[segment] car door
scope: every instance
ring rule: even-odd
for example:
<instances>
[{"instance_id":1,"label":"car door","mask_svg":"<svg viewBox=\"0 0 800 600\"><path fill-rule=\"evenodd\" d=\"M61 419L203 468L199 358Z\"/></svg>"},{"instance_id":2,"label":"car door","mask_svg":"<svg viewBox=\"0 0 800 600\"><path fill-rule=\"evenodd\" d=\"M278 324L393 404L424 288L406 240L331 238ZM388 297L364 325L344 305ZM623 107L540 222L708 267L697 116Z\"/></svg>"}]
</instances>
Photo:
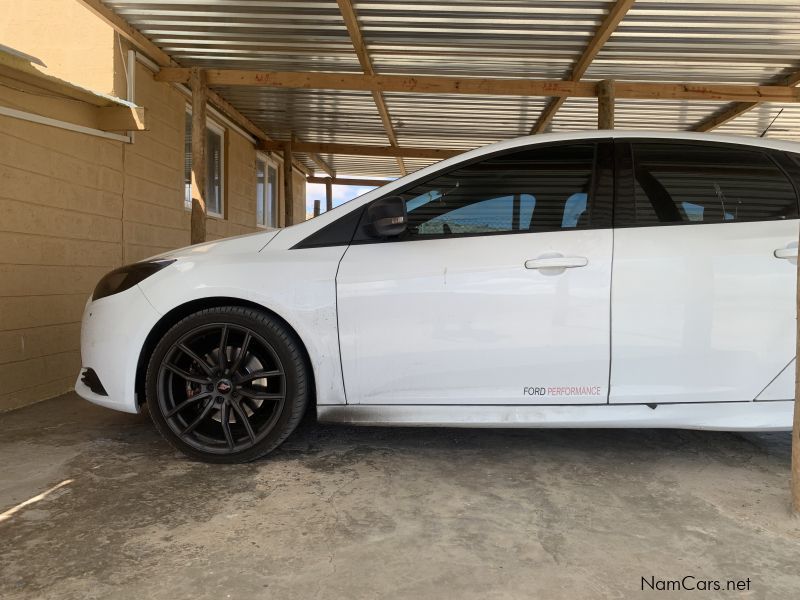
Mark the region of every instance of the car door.
<instances>
[{"instance_id":1,"label":"car door","mask_svg":"<svg viewBox=\"0 0 800 600\"><path fill-rule=\"evenodd\" d=\"M458 166L399 192L406 203L409 225L402 237L380 240L369 237L362 226L342 259L336 279L342 367L348 404L575 404L607 402L609 362L609 326L612 237L610 210L613 177L611 143L591 141L516 149Z\"/></svg>"},{"instance_id":2,"label":"car door","mask_svg":"<svg viewBox=\"0 0 800 600\"><path fill-rule=\"evenodd\" d=\"M795 291L798 226L798 206L794 186L771 152L754 147L666 140L617 141L619 181L616 205L612 305L611 403L752 401L785 368L795 355Z\"/></svg>"}]
</instances>

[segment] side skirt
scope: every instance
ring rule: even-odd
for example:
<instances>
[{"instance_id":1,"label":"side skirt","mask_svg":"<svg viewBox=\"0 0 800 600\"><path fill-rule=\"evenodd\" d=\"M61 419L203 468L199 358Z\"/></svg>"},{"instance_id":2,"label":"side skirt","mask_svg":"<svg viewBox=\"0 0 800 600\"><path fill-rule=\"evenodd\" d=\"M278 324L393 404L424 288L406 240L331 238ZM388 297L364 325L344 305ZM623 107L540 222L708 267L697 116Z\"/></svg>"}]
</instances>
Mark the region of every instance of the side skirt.
<instances>
[{"instance_id":1,"label":"side skirt","mask_svg":"<svg viewBox=\"0 0 800 600\"><path fill-rule=\"evenodd\" d=\"M320 422L341 423L374 426L468 427L483 428L666 428L734 431L790 431L792 426L793 401L774 401L770 402L731 402L641 405L520 406L474 405L467 406L433 405L317 405L317 415Z\"/></svg>"}]
</instances>

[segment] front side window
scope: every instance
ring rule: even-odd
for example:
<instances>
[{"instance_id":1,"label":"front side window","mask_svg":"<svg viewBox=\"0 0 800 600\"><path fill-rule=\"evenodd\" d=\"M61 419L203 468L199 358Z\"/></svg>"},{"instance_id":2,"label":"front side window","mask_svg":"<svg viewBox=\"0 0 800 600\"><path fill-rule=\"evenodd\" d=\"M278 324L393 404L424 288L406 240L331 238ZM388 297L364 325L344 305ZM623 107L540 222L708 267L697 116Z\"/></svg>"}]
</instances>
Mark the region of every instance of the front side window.
<instances>
[{"instance_id":1,"label":"front side window","mask_svg":"<svg viewBox=\"0 0 800 600\"><path fill-rule=\"evenodd\" d=\"M223 217L224 169L224 130L210 123L206 130L206 209L208 214L219 217ZM185 118L184 154L185 158L184 165L184 188L185 192L184 203L186 209L191 210L192 199L191 184L192 158L192 120L191 113L187 110Z\"/></svg>"},{"instance_id":2,"label":"front side window","mask_svg":"<svg viewBox=\"0 0 800 600\"><path fill-rule=\"evenodd\" d=\"M798 209L794 188L784 174L766 154L761 151L719 146L670 143L633 143L634 207L633 224L639 226L670 224L740 222L796 218Z\"/></svg>"},{"instance_id":3,"label":"front side window","mask_svg":"<svg viewBox=\"0 0 800 600\"><path fill-rule=\"evenodd\" d=\"M278 174L277 168L274 165L263 158L258 158L256 162L256 192L257 198L256 211L257 225L264 227L277 227L277 196L278 184L277 180Z\"/></svg>"},{"instance_id":4,"label":"front side window","mask_svg":"<svg viewBox=\"0 0 800 600\"><path fill-rule=\"evenodd\" d=\"M410 225L403 239L428 237L533 232L583 228L591 226L590 204L595 150L595 144L576 144L567 146L553 146L528 149L498 156L458 168L434 178L403 193Z\"/></svg>"}]
</instances>

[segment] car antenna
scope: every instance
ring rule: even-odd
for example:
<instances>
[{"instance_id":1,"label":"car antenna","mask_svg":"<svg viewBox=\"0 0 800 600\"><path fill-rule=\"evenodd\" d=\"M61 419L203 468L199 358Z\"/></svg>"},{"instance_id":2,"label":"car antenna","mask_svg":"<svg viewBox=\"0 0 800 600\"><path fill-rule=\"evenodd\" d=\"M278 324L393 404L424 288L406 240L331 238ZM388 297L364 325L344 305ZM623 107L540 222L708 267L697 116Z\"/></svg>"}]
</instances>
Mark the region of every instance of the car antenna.
<instances>
[{"instance_id":1,"label":"car antenna","mask_svg":"<svg viewBox=\"0 0 800 600\"><path fill-rule=\"evenodd\" d=\"M765 137L766 134L783 111L784 110L782 107L769 124L764 130L759 137Z\"/></svg>"}]
</instances>

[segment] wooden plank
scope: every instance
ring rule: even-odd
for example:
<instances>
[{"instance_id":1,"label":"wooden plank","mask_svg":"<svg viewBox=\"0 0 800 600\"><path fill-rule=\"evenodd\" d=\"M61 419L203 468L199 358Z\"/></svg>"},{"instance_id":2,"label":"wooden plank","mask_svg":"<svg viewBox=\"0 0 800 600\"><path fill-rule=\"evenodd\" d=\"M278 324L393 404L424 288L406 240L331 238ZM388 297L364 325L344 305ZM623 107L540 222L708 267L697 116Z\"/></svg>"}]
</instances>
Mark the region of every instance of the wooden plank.
<instances>
[{"instance_id":1,"label":"wooden plank","mask_svg":"<svg viewBox=\"0 0 800 600\"><path fill-rule=\"evenodd\" d=\"M619 24L633 5L636 0L617 0L597 30L581 56L575 64L572 71L570 79L574 81L579 81L609 38L617 28Z\"/></svg>"},{"instance_id":2,"label":"wooden plank","mask_svg":"<svg viewBox=\"0 0 800 600\"><path fill-rule=\"evenodd\" d=\"M290 142L284 142L283 151L283 177L285 226L290 226L295 224L294 206L293 179L292 160L293 144Z\"/></svg>"},{"instance_id":3,"label":"wooden plank","mask_svg":"<svg viewBox=\"0 0 800 600\"><path fill-rule=\"evenodd\" d=\"M352 144L330 143L317 143L297 142L292 145L293 152L306 153L314 152L322 154L336 154L362 156L418 158L441 159L452 157L462 153L467 150L383 146L376 146ZM286 142L276 141L260 142L259 148L266 151L276 152L284 150Z\"/></svg>"},{"instance_id":4,"label":"wooden plank","mask_svg":"<svg viewBox=\"0 0 800 600\"><path fill-rule=\"evenodd\" d=\"M113 11L102 3L101 0L76 0L82 5L94 14L107 23L119 34L130 42L136 47L162 67L169 66L174 63L170 56L163 51L150 40Z\"/></svg>"},{"instance_id":5,"label":"wooden plank","mask_svg":"<svg viewBox=\"0 0 800 600\"><path fill-rule=\"evenodd\" d=\"M374 70L370 59L368 55L367 49L361 33L356 14L351 2L348 0L337 0L338 6L348 32L356 54L362 69L367 75L374 75Z\"/></svg>"},{"instance_id":6,"label":"wooden plank","mask_svg":"<svg viewBox=\"0 0 800 600\"><path fill-rule=\"evenodd\" d=\"M261 141L270 139L268 135L263 130L242 114L232 105L214 90L207 89L207 100L216 108L237 125Z\"/></svg>"},{"instance_id":7,"label":"wooden plank","mask_svg":"<svg viewBox=\"0 0 800 600\"><path fill-rule=\"evenodd\" d=\"M147 112L144 107L130 107L121 105L117 106L101 107L97 109L98 119L98 129L105 131L144 131L148 129L146 116Z\"/></svg>"},{"instance_id":8,"label":"wooden plank","mask_svg":"<svg viewBox=\"0 0 800 600\"><path fill-rule=\"evenodd\" d=\"M326 197L326 212L332 210L333 206L333 195L332 188L333 182L331 177L327 177L325 181Z\"/></svg>"},{"instance_id":9,"label":"wooden plank","mask_svg":"<svg viewBox=\"0 0 800 600\"><path fill-rule=\"evenodd\" d=\"M714 114L692 127L692 131L705 132L710 131L732 120L756 107L759 104L751 102L743 102L733 104L722 111Z\"/></svg>"},{"instance_id":10,"label":"wooden plank","mask_svg":"<svg viewBox=\"0 0 800 600\"><path fill-rule=\"evenodd\" d=\"M565 97L559 97L555 98L552 98L543 110L530 132L532 134L536 134L543 133L554 117L557 112L565 102L567 98Z\"/></svg>"},{"instance_id":11,"label":"wooden plank","mask_svg":"<svg viewBox=\"0 0 800 600\"><path fill-rule=\"evenodd\" d=\"M334 169L317 153L309 153L308 155L317 166L330 177L335 177L336 173Z\"/></svg>"},{"instance_id":12,"label":"wooden plank","mask_svg":"<svg viewBox=\"0 0 800 600\"><path fill-rule=\"evenodd\" d=\"M318 167L330 177L335 177L335 172L331 166L316 152L309 152L305 154L307 154ZM295 135L292 135L292 143L294 144L303 142L303 140Z\"/></svg>"},{"instance_id":13,"label":"wooden plank","mask_svg":"<svg viewBox=\"0 0 800 600\"><path fill-rule=\"evenodd\" d=\"M378 187L392 182L393 180L378 179L346 178L332 178L311 176L307 178L307 183L316 183L327 184L328 180L333 185L364 186Z\"/></svg>"},{"instance_id":14,"label":"wooden plank","mask_svg":"<svg viewBox=\"0 0 800 600\"><path fill-rule=\"evenodd\" d=\"M376 75L358 23L358 19L354 8L350 0L337 0L338 5L360 64L364 73L370 76ZM399 146L396 135L383 94L379 91L373 91L372 96L391 146ZM401 157L396 157L401 175L407 175L407 170Z\"/></svg>"},{"instance_id":15,"label":"wooden plank","mask_svg":"<svg viewBox=\"0 0 800 600\"><path fill-rule=\"evenodd\" d=\"M597 84L598 90L598 130L614 129L615 90L615 82L612 80L603 80Z\"/></svg>"},{"instance_id":16,"label":"wooden plank","mask_svg":"<svg viewBox=\"0 0 800 600\"><path fill-rule=\"evenodd\" d=\"M477 77L472 78L437 76L374 75L343 73L303 72L288 72L212 69L207 71L209 85L258 86L291 89L325 89L440 94L456 94L502 96L539 96L596 98L596 83L580 81L509 79ZM616 81L616 98L656 100L689 100L800 103L800 91L795 87L780 85L756 85L699 83L624 82ZM186 82L190 71L180 68L165 68L155 77L160 81Z\"/></svg>"},{"instance_id":17,"label":"wooden plank","mask_svg":"<svg viewBox=\"0 0 800 600\"><path fill-rule=\"evenodd\" d=\"M710 131L748 112L756 106L757 102L738 102L724 108L723 110L714 113L702 121L693 126L690 130L704 132ZM781 83L785 86L790 88L797 87L800 83L800 72L787 76Z\"/></svg>"},{"instance_id":18,"label":"wooden plank","mask_svg":"<svg viewBox=\"0 0 800 600\"><path fill-rule=\"evenodd\" d=\"M139 50L151 58L162 68L178 64L171 57L117 14L107 7L99 0L76 0L112 27L118 33L129 41ZM249 120L216 92L212 90L207 90L207 101L213 105L239 126L259 139L268 139L264 131ZM188 70L183 83L190 84Z\"/></svg>"},{"instance_id":19,"label":"wooden plank","mask_svg":"<svg viewBox=\"0 0 800 600\"><path fill-rule=\"evenodd\" d=\"M203 243L206 239L206 158L206 131L207 101L206 96L207 88L203 69L193 68L190 82L192 93L192 126L191 189L192 198L190 244Z\"/></svg>"}]
</instances>

